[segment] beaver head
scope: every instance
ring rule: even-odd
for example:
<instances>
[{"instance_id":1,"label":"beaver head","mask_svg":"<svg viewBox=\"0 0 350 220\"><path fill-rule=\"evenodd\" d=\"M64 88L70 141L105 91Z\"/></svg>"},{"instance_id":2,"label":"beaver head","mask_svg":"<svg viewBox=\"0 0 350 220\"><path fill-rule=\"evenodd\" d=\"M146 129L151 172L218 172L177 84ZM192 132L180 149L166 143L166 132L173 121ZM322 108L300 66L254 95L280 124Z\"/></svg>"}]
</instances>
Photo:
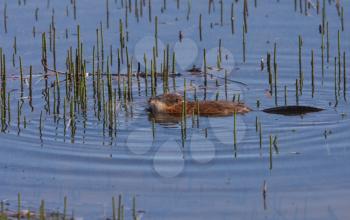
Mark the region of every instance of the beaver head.
<instances>
[{"instance_id":1,"label":"beaver head","mask_svg":"<svg viewBox=\"0 0 350 220\"><path fill-rule=\"evenodd\" d=\"M183 99L181 95L177 93L168 93L170 94L165 94L150 98L148 102L149 106L149 111L155 114L158 113L166 113L168 109L182 103Z\"/></svg>"}]
</instances>

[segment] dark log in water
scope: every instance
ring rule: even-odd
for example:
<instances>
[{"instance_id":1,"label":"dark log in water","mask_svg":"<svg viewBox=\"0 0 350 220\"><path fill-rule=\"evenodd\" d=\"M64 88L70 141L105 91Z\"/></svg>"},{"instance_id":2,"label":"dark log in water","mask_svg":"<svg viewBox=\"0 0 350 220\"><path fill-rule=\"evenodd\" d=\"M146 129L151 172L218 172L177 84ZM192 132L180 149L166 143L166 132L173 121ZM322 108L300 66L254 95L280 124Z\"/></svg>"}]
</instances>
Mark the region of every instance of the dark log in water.
<instances>
[{"instance_id":1,"label":"dark log in water","mask_svg":"<svg viewBox=\"0 0 350 220\"><path fill-rule=\"evenodd\" d=\"M263 112L271 114L277 114L289 116L299 115L303 115L308 113L319 112L325 110L320 108L308 106L280 106L282 107L277 107L265 109L264 108Z\"/></svg>"}]
</instances>

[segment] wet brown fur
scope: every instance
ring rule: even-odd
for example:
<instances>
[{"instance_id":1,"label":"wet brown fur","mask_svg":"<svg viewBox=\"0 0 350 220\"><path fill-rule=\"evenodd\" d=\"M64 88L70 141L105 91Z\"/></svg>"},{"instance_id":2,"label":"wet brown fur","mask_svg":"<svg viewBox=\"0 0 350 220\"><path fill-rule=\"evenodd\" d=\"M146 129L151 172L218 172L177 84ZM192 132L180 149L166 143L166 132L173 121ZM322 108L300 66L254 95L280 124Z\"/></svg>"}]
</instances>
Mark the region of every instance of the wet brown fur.
<instances>
[{"instance_id":1,"label":"wet brown fur","mask_svg":"<svg viewBox=\"0 0 350 220\"><path fill-rule=\"evenodd\" d=\"M186 114L198 114L202 116L226 116L233 115L235 112L239 114L243 114L251 111L251 109L242 103L225 101L186 101ZM161 114L177 115L181 115L183 110L183 98L181 95L174 93L164 94L156 97L149 100L149 109L154 115Z\"/></svg>"}]
</instances>

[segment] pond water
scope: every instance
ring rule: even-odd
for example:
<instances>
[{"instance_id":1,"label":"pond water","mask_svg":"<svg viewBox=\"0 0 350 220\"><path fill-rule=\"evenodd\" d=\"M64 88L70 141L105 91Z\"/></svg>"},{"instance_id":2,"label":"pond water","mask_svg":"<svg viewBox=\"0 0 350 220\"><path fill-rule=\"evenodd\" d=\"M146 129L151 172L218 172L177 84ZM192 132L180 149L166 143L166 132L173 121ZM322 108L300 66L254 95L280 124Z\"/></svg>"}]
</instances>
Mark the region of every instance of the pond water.
<instances>
[{"instance_id":1,"label":"pond water","mask_svg":"<svg viewBox=\"0 0 350 220\"><path fill-rule=\"evenodd\" d=\"M317 1L310 1L306 16L303 0L301 14L298 0L296 12L294 1L255 1L248 0L248 8L245 63L243 60L243 15L244 1L208 1L150 1L135 1L124 1L54 0L12 1L0 0L1 16L0 46L6 59L6 89L4 93L4 79L1 80L2 131L0 135L0 199L6 201L11 210L17 210L17 193L21 193L24 208L38 210L42 198L48 210L63 211L63 200L67 197L69 213L85 219L105 219L112 216L112 196L122 195L126 219L132 219L134 197L136 201L137 219L349 219L350 185L349 113L348 92L345 84L343 52L349 53L349 19L350 2L344 1L340 5L344 10L344 31L341 30L341 21L335 1L326 1L325 19L328 23L329 62L327 62L327 34L324 35L324 71L322 75L322 36L318 27L322 24L322 1L317 15ZM169 48L169 69L172 70L173 51L176 55L175 66L179 76L169 78L168 91L186 93L188 99L239 99L254 110L248 114L225 117L188 117L184 120L154 120L146 110L147 101L152 95L151 62L155 45L155 16L158 20L157 43L158 50L157 71L164 67L164 52ZM82 54L80 66L86 61L86 77L80 76L80 82L85 81L85 87L78 87L73 83L67 87L66 74L57 74L51 69L67 73L67 53L71 46L74 66L78 37L78 24ZM296 116L265 114L262 109L286 105L290 105L306 105L325 109L324 111ZM267 53L271 53L271 65L273 70L274 43L276 43L277 83L273 80L271 95L266 60ZM298 35L302 36L301 66L304 77L302 89L296 97L296 81L299 77L299 56ZM148 77L126 77L128 69L126 56L134 74L139 66L144 71L144 55L147 59ZM42 65L42 33L46 37L48 72ZM118 82L118 51L121 34L125 43L120 68L121 75ZM186 72L194 65L202 69L207 65L207 87L204 83L204 74ZM156 94L162 94L166 85L161 77L157 77ZM338 58L338 29L340 34L340 76L337 62L334 75L334 57ZM314 50L314 87L312 83L311 50ZM234 2L234 35L231 24L231 6ZM20 74L20 57L23 67L22 93ZM200 14L202 26L202 41L199 32ZM108 86L108 67L112 75ZM204 48L206 52L206 64L204 64ZM261 58L265 68L261 72ZM123 29L120 34L120 19ZM98 76L97 67L102 74Z\"/></svg>"}]
</instances>

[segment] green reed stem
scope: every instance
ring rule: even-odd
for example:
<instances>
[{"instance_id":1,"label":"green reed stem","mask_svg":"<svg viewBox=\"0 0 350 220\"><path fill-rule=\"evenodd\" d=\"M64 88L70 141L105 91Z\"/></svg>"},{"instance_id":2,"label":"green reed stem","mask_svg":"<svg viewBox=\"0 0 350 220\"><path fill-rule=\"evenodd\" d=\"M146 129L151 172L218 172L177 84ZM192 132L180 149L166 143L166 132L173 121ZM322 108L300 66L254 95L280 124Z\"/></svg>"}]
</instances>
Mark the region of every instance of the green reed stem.
<instances>
[{"instance_id":1,"label":"green reed stem","mask_svg":"<svg viewBox=\"0 0 350 220\"><path fill-rule=\"evenodd\" d=\"M156 57L158 57L158 16L155 16L155 43Z\"/></svg>"},{"instance_id":2,"label":"green reed stem","mask_svg":"<svg viewBox=\"0 0 350 220\"><path fill-rule=\"evenodd\" d=\"M277 88L277 84L278 84L277 80L278 76L277 67L277 43L275 43L274 46L274 80L275 94L274 92L275 98L275 104L277 107L278 103Z\"/></svg>"},{"instance_id":3,"label":"green reed stem","mask_svg":"<svg viewBox=\"0 0 350 220\"><path fill-rule=\"evenodd\" d=\"M269 168L271 171L273 166L272 159L272 150L273 138L271 134L269 140L270 140L269 151Z\"/></svg>"},{"instance_id":4,"label":"green reed stem","mask_svg":"<svg viewBox=\"0 0 350 220\"><path fill-rule=\"evenodd\" d=\"M176 74L176 56L175 52L173 52L172 61L172 73L175 74Z\"/></svg>"},{"instance_id":5,"label":"green reed stem","mask_svg":"<svg viewBox=\"0 0 350 220\"><path fill-rule=\"evenodd\" d=\"M315 79L314 74L314 52L312 49L311 54L311 79L312 93L312 97L314 97L315 86L314 81L314 77Z\"/></svg>"},{"instance_id":6,"label":"green reed stem","mask_svg":"<svg viewBox=\"0 0 350 220\"><path fill-rule=\"evenodd\" d=\"M245 33L245 35L248 31L247 17L248 15L248 4L247 0L244 0L243 9L243 16L244 26L243 30Z\"/></svg>"},{"instance_id":7,"label":"green reed stem","mask_svg":"<svg viewBox=\"0 0 350 220\"><path fill-rule=\"evenodd\" d=\"M344 30L344 9L345 8L341 7L341 28L343 32Z\"/></svg>"},{"instance_id":8,"label":"green reed stem","mask_svg":"<svg viewBox=\"0 0 350 220\"><path fill-rule=\"evenodd\" d=\"M299 105L299 93L298 95L299 91L299 87L298 89L299 85L299 81L300 80L296 79L295 86L296 90L295 90L296 104L297 105Z\"/></svg>"},{"instance_id":9,"label":"green reed stem","mask_svg":"<svg viewBox=\"0 0 350 220\"><path fill-rule=\"evenodd\" d=\"M45 208L45 204L44 200L41 200L40 208L39 213L39 219L42 220L46 220Z\"/></svg>"},{"instance_id":10,"label":"green reed stem","mask_svg":"<svg viewBox=\"0 0 350 220\"><path fill-rule=\"evenodd\" d=\"M151 0L148 1L148 7L149 5L148 9L149 19L150 24L152 21L152 9Z\"/></svg>"},{"instance_id":11,"label":"green reed stem","mask_svg":"<svg viewBox=\"0 0 350 220\"><path fill-rule=\"evenodd\" d=\"M335 104L336 106L338 102L337 87L337 57L335 57L334 60L334 84L335 100L336 104Z\"/></svg>"},{"instance_id":12,"label":"green reed stem","mask_svg":"<svg viewBox=\"0 0 350 220\"><path fill-rule=\"evenodd\" d=\"M341 42L340 31L338 28L338 38L337 36L338 40L338 71L339 75L338 73L339 78L338 83L339 83L339 87L340 89L341 75Z\"/></svg>"},{"instance_id":13,"label":"green reed stem","mask_svg":"<svg viewBox=\"0 0 350 220\"><path fill-rule=\"evenodd\" d=\"M64 196L64 205L63 216L63 220L66 220L67 216L67 196Z\"/></svg>"},{"instance_id":14,"label":"green reed stem","mask_svg":"<svg viewBox=\"0 0 350 220\"><path fill-rule=\"evenodd\" d=\"M322 35L321 50L321 54L322 70L322 82L324 78L324 62L325 64L324 53L325 48L324 41L324 34L322 29Z\"/></svg>"},{"instance_id":15,"label":"green reed stem","mask_svg":"<svg viewBox=\"0 0 350 220\"><path fill-rule=\"evenodd\" d=\"M116 205L115 198L113 195L112 200L112 208L113 218L111 219L116 220L117 219L116 216Z\"/></svg>"},{"instance_id":16,"label":"green reed stem","mask_svg":"<svg viewBox=\"0 0 350 220\"><path fill-rule=\"evenodd\" d=\"M330 48L329 33L329 24L327 20L326 27L327 36L326 40L327 52L327 61L329 64L330 60Z\"/></svg>"},{"instance_id":17,"label":"green reed stem","mask_svg":"<svg viewBox=\"0 0 350 220\"><path fill-rule=\"evenodd\" d=\"M231 23L231 33L234 34L235 32L235 18L234 5L234 1L232 1L231 8L231 15L230 19Z\"/></svg>"},{"instance_id":18,"label":"green reed stem","mask_svg":"<svg viewBox=\"0 0 350 220\"><path fill-rule=\"evenodd\" d=\"M204 68L203 72L204 70L204 86L207 87L207 67L206 52L206 48L204 48L203 51L203 56Z\"/></svg>"},{"instance_id":19,"label":"green reed stem","mask_svg":"<svg viewBox=\"0 0 350 220\"><path fill-rule=\"evenodd\" d=\"M237 147L237 114L235 110L234 115L234 149L236 153Z\"/></svg>"},{"instance_id":20,"label":"green reed stem","mask_svg":"<svg viewBox=\"0 0 350 220\"><path fill-rule=\"evenodd\" d=\"M262 125L260 120L259 123L259 127L258 125L259 129L259 141L260 151L262 148Z\"/></svg>"},{"instance_id":21,"label":"green reed stem","mask_svg":"<svg viewBox=\"0 0 350 220\"><path fill-rule=\"evenodd\" d=\"M132 205L132 212L133 220L137 220L137 216L136 203L136 198L137 197L133 196Z\"/></svg>"},{"instance_id":22,"label":"green reed stem","mask_svg":"<svg viewBox=\"0 0 350 220\"><path fill-rule=\"evenodd\" d=\"M223 22L224 18L223 20L224 12L224 5L223 0L220 0L219 4L220 2L220 22L221 26L223 26Z\"/></svg>"},{"instance_id":23,"label":"green reed stem","mask_svg":"<svg viewBox=\"0 0 350 220\"><path fill-rule=\"evenodd\" d=\"M4 12L3 10L4 18L3 20L4 24L4 29L6 35L7 33L7 18L8 20L7 11L7 2L5 2L4 7Z\"/></svg>"},{"instance_id":24,"label":"green reed stem","mask_svg":"<svg viewBox=\"0 0 350 220\"><path fill-rule=\"evenodd\" d=\"M199 17L199 33L200 41L202 41L202 14L200 14Z\"/></svg>"},{"instance_id":25,"label":"green reed stem","mask_svg":"<svg viewBox=\"0 0 350 220\"><path fill-rule=\"evenodd\" d=\"M303 78L302 63L302 49L303 41L301 35L299 35L299 77L300 87L299 85L300 92L302 95L303 82Z\"/></svg>"},{"instance_id":26,"label":"green reed stem","mask_svg":"<svg viewBox=\"0 0 350 220\"><path fill-rule=\"evenodd\" d=\"M109 8L109 0L106 0L106 19L107 29L109 29L109 15L110 17Z\"/></svg>"},{"instance_id":27,"label":"green reed stem","mask_svg":"<svg viewBox=\"0 0 350 220\"><path fill-rule=\"evenodd\" d=\"M17 200L18 204L17 211L17 219L20 220L21 218L21 195L22 194L18 193Z\"/></svg>"},{"instance_id":28,"label":"green reed stem","mask_svg":"<svg viewBox=\"0 0 350 220\"><path fill-rule=\"evenodd\" d=\"M288 94L287 90L287 86L285 84L284 89L284 103L286 107L287 105L287 94L288 96L287 92Z\"/></svg>"},{"instance_id":29,"label":"green reed stem","mask_svg":"<svg viewBox=\"0 0 350 220\"><path fill-rule=\"evenodd\" d=\"M344 89L343 93L344 91L344 98L346 99L347 84L346 69L346 53L344 50L343 55L343 88L344 86L343 91Z\"/></svg>"},{"instance_id":30,"label":"green reed stem","mask_svg":"<svg viewBox=\"0 0 350 220\"><path fill-rule=\"evenodd\" d=\"M123 195L119 194L118 201L118 216L117 220L122 220L122 217L121 219L122 215L122 196Z\"/></svg>"}]
</instances>

